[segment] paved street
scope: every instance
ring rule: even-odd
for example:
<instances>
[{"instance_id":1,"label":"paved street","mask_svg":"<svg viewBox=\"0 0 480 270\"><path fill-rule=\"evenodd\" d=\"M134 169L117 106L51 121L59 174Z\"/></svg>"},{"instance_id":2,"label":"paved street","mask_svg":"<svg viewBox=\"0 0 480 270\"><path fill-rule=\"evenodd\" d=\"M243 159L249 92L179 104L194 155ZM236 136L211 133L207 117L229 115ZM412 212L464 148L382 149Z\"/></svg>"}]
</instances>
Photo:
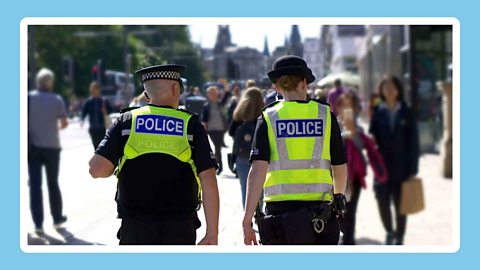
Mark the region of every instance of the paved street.
<instances>
[{"instance_id":1,"label":"paved street","mask_svg":"<svg viewBox=\"0 0 480 270\"><path fill-rule=\"evenodd\" d=\"M49 212L46 187L44 183L45 223L46 237L39 237L29 232L29 243L34 244L88 244L117 245L116 233L120 223L116 216L116 206L114 200L116 181L114 177L98 180L93 180L88 173L88 160L94 151L88 135L87 127L81 128L77 122L71 122L69 127L61 133L63 149L61 158L60 183L63 194L65 213L69 219L64 230L57 232L50 225L52 221ZM421 158L420 175L424 181L426 210L418 214L409 217L405 245L447 245L452 243L452 181L443 179L441 175L441 167L442 161L440 155L425 155ZM221 210L219 244L225 245L243 244L241 228L242 210L239 182L227 168L218 179L221 202ZM372 188L372 181L370 175L367 179L369 187L362 192L358 208L357 223L357 238L358 244L379 244L383 243L385 236L380 220ZM25 209L23 218L28 224L29 231L33 231L33 225L31 221L29 209ZM204 234L205 226L198 230L198 241ZM228 150L224 148L224 167L227 167L226 156ZM231 145L231 139L227 136L227 145ZM203 211L200 213L204 225Z\"/></svg>"}]
</instances>

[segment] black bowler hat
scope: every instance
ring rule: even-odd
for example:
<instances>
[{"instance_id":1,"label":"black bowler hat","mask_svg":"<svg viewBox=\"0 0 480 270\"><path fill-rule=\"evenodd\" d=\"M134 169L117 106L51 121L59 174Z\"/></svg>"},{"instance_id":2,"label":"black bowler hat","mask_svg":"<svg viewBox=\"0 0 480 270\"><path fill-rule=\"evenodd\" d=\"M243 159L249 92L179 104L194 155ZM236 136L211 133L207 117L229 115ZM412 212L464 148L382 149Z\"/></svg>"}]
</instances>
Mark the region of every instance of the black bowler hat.
<instances>
[{"instance_id":1,"label":"black bowler hat","mask_svg":"<svg viewBox=\"0 0 480 270\"><path fill-rule=\"evenodd\" d=\"M170 80L174 80L179 82L181 87L181 91L183 92L183 84L181 78L181 73L187 68L183 65L169 64L166 65L159 65L147 67L135 71L136 75L140 76L141 82L143 83L149 80L159 79Z\"/></svg>"},{"instance_id":2,"label":"black bowler hat","mask_svg":"<svg viewBox=\"0 0 480 270\"><path fill-rule=\"evenodd\" d=\"M297 56L291 55L288 55L277 58L272 65L272 70L268 72L268 76L272 83L275 83L276 80L282 76L287 75L297 75L304 76L309 84L315 81L315 77L312 72L307 66L305 60Z\"/></svg>"}]
</instances>

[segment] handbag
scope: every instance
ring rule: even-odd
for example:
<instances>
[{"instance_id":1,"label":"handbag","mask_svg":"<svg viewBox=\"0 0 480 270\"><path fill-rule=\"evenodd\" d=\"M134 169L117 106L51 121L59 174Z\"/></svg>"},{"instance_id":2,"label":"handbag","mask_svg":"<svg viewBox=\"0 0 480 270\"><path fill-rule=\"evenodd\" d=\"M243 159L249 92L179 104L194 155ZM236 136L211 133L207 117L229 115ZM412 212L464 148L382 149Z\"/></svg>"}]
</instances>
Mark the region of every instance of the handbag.
<instances>
[{"instance_id":1,"label":"handbag","mask_svg":"<svg viewBox=\"0 0 480 270\"><path fill-rule=\"evenodd\" d=\"M402 183L401 191L400 212L403 215L415 214L421 211L425 208L422 181L419 177L412 177Z\"/></svg>"}]
</instances>

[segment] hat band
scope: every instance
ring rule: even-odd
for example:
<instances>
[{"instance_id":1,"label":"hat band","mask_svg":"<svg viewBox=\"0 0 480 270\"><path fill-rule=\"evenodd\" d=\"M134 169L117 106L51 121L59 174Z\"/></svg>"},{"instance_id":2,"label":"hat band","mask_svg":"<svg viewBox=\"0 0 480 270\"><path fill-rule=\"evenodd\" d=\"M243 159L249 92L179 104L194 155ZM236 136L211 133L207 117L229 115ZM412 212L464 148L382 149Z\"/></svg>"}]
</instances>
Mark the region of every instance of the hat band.
<instances>
[{"instance_id":1,"label":"hat band","mask_svg":"<svg viewBox=\"0 0 480 270\"><path fill-rule=\"evenodd\" d=\"M154 71L152 72L146 73L142 75L142 82L145 81L155 79L163 79L176 80L180 80L180 73L173 71Z\"/></svg>"}]
</instances>

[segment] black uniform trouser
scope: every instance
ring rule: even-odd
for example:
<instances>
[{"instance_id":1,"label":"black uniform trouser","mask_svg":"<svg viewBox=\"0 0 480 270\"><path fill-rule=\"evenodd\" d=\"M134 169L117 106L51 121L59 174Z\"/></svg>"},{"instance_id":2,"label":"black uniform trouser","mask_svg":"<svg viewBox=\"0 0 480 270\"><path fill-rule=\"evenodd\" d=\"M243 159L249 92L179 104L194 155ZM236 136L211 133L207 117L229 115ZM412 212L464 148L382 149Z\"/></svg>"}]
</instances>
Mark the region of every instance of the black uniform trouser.
<instances>
[{"instance_id":1,"label":"black uniform trouser","mask_svg":"<svg viewBox=\"0 0 480 270\"><path fill-rule=\"evenodd\" d=\"M215 157L219 166L219 170L222 171L223 169L222 157L221 150L224 144L224 136L225 132L223 131L217 131L213 130L215 131L208 131L208 135L209 135L214 145L215 151Z\"/></svg>"},{"instance_id":2,"label":"black uniform trouser","mask_svg":"<svg viewBox=\"0 0 480 270\"><path fill-rule=\"evenodd\" d=\"M350 199L346 204L347 212L344 217L345 218L340 219L340 224L342 232L343 232L342 243L348 245L355 245L355 234L356 216L356 212L361 191L361 187L359 181L353 181L348 183L351 187L352 191Z\"/></svg>"},{"instance_id":3,"label":"black uniform trouser","mask_svg":"<svg viewBox=\"0 0 480 270\"><path fill-rule=\"evenodd\" d=\"M59 222L62 218L62 198L60 188L58 184L58 180L60 156L60 149L48 148L42 148L34 146L30 146L28 156L29 181L30 201L30 207L33 221L36 227L41 228L44 220L42 186L42 167L45 166L50 208L51 214L55 223Z\"/></svg>"},{"instance_id":4,"label":"black uniform trouser","mask_svg":"<svg viewBox=\"0 0 480 270\"><path fill-rule=\"evenodd\" d=\"M314 245L338 245L339 239L340 230L339 223L336 216L332 213L328 221L325 225L324 230L320 233L313 232L315 236ZM284 211L276 207L273 210L273 207L269 207L269 205L267 202L266 209L266 215L280 215L295 211L294 208L289 207ZM277 239L275 244L286 245L291 244L286 238L281 239Z\"/></svg>"},{"instance_id":5,"label":"black uniform trouser","mask_svg":"<svg viewBox=\"0 0 480 270\"><path fill-rule=\"evenodd\" d=\"M117 236L120 241L120 245L196 245L196 229L200 227L200 222L195 214L194 216L170 217L160 220L149 220L134 218L123 218Z\"/></svg>"},{"instance_id":6,"label":"black uniform trouser","mask_svg":"<svg viewBox=\"0 0 480 270\"><path fill-rule=\"evenodd\" d=\"M91 128L90 127L89 132L94 148L94 150L96 150L101 141L104 139L106 132L105 128Z\"/></svg>"},{"instance_id":7,"label":"black uniform trouser","mask_svg":"<svg viewBox=\"0 0 480 270\"><path fill-rule=\"evenodd\" d=\"M401 181L388 181L384 184L375 183L374 187L377 201L382 222L385 229L388 233L394 232L392 221L391 205L393 200L395 210L396 230L396 235L397 239L403 240L404 235L406 230L406 225L407 219L406 215L401 215L400 212L401 184L402 185Z\"/></svg>"}]
</instances>

